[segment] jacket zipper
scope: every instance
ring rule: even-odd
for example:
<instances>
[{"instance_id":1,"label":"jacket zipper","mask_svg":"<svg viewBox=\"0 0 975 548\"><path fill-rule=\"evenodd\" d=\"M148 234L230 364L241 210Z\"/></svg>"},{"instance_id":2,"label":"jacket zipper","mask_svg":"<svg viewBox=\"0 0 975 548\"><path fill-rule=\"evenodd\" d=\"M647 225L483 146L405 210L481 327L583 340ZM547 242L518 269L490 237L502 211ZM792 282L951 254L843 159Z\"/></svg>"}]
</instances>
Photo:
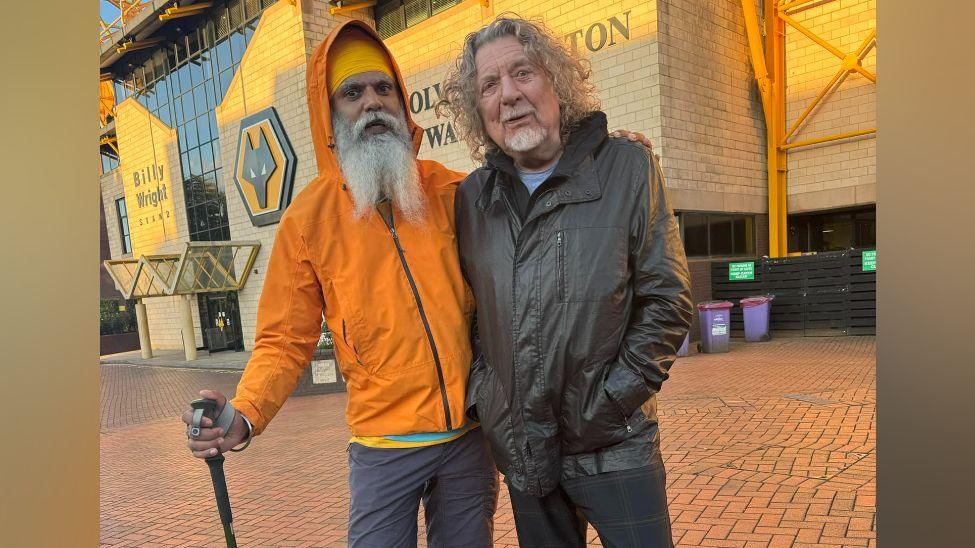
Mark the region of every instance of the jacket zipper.
<instances>
[{"instance_id":1,"label":"jacket zipper","mask_svg":"<svg viewBox=\"0 0 975 548\"><path fill-rule=\"evenodd\" d=\"M565 277L564 260L563 237L562 231L558 231L557 236L557 259L558 277L558 293L560 302L565 302Z\"/></svg>"},{"instance_id":2,"label":"jacket zipper","mask_svg":"<svg viewBox=\"0 0 975 548\"><path fill-rule=\"evenodd\" d=\"M616 401L610 396L607 393L606 396L613 400L614 404L617 408L621 415L626 428L626 432L632 432L632 428L628 421L628 417L624 414L622 409Z\"/></svg>"},{"instance_id":3,"label":"jacket zipper","mask_svg":"<svg viewBox=\"0 0 975 548\"><path fill-rule=\"evenodd\" d=\"M418 291L416 284L406 260L405 255L400 243L398 235L394 227L387 225L392 237L400 260L410 284L413 295L432 351L437 372L445 415L446 427L448 431L453 430L449 405L442 368L439 357L438 351Z\"/></svg>"},{"instance_id":4,"label":"jacket zipper","mask_svg":"<svg viewBox=\"0 0 975 548\"><path fill-rule=\"evenodd\" d=\"M514 252L514 258L512 266L512 281L514 279L517 268L517 257L519 253L521 245L523 227L519 217L505 192L502 192L502 200L506 207L510 221L514 223L518 231L515 243ZM526 480L530 481L527 477L527 471L528 459L532 459L526 433L526 453L520 456L516 443L514 467L517 474L526 474ZM514 391L514 395L510 404L513 404L519 392L516 371L517 358L513 351L512 360L512 384ZM512 283L511 293L512 297L512 303L515 304L515 284ZM513 325L512 337L517 340L517 334ZM514 429L513 423L511 428Z\"/></svg>"}]
</instances>

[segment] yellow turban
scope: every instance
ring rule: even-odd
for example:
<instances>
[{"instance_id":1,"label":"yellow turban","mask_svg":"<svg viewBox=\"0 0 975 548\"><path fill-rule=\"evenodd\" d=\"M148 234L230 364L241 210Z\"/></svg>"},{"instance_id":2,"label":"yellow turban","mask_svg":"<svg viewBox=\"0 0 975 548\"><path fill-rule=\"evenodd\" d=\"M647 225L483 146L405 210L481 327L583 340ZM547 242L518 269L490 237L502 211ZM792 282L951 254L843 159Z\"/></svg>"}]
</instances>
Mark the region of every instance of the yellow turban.
<instances>
[{"instance_id":1,"label":"yellow turban","mask_svg":"<svg viewBox=\"0 0 975 548\"><path fill-rule=\"evenodd\" d=\"M333 93L346 79L355 74L372 71L382 72L395 79L389 58L384 48L371 37L362 32L355 29L350 29L343 32L335 39L328 52L328 57L326 65L326 78L329 94Z\"/></svg>"}]
</instances>

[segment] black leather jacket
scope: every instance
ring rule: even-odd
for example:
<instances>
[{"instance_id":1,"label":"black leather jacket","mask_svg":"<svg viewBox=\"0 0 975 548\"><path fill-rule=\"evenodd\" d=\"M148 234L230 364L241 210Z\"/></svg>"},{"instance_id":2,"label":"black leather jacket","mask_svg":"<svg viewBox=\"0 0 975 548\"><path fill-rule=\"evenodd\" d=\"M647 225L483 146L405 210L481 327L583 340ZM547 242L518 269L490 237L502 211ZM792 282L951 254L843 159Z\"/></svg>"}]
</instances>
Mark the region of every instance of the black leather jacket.
<instances>
[{"instance_id":1,"label":"black leather jacket","mask_svg":"<svg viewBox=\"0 0 975 548\"><path fill-rule=\"evenodd\" d=\"M540 497L555 488L561 479L647 465L657 445L655 397L687 332L692 314L687 265L676 221L666 198L663 178L654 157L640 144L608 138L605 114L594 111L569 135L563 155L551 177L534 193L523 219L516 211L510 186L519 183L512 159L500 152L489 155L487 165L469 174L456 193L457 234L462 266L477 301L475 357L469 380L466 406L468 415L482 424L497 465L511 487Z\"/></svg>"}]
</instances>

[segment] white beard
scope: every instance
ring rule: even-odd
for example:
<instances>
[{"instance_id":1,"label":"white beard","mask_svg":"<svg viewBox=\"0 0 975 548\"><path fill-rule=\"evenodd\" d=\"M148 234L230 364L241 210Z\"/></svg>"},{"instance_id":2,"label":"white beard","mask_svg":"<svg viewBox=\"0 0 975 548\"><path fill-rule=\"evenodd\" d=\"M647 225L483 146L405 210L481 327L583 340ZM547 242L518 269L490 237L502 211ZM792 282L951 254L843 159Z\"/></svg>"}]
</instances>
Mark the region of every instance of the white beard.
<instances>
[{"instance_id":1,"label":"white beard","mask_svg":"<svg viewBox=\"0 0 975 548\"><path fill-rule=\"evenodd\" d=\"M523 152L530 151L544 142L547 137L547 130L539 126L518 129L513 134L505 136L505 144L508 149L517 152Z\"/></svg>"},{"instance_id":2,"label":"white beard","mask_svg":"<svg viewBox=\"0 0 975 548\"><path fill-rule=\"evenodd\" d=\"M404 115L397 117L379 111L363 115L353 124L336 112L331 115L339 164L350 190L354 205L354 215L356 219L362 219L375 212L377 202L383 195L389 198L394 206L408 222L419 224L424 220L425 199L412 146ZM366 125L377 120L384 121L391 131L373 136L363 133Z\"/></svg>"}]
</instances>

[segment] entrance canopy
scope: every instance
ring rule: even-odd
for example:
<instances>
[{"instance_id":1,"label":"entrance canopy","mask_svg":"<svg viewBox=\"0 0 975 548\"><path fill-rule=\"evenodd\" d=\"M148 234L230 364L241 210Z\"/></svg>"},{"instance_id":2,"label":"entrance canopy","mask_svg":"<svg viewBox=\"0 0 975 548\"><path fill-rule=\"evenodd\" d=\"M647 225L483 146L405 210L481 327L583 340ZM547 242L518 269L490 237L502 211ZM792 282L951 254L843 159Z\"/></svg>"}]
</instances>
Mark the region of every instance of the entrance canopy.
<instances>
[{"instance_id":1,"label":"entrance canopy","mask_svg":"<svg viewBox=\"0 0 975 548\"><path fill-rule=\"evenodd\" d=\"M113 260L104 261L105 267L125 299L192 294L197 293L241 290L246 282L260 247L259 242L187 242L185 250L180 254L143 255L137 259Z\"/></svg>"}]
</instances>

